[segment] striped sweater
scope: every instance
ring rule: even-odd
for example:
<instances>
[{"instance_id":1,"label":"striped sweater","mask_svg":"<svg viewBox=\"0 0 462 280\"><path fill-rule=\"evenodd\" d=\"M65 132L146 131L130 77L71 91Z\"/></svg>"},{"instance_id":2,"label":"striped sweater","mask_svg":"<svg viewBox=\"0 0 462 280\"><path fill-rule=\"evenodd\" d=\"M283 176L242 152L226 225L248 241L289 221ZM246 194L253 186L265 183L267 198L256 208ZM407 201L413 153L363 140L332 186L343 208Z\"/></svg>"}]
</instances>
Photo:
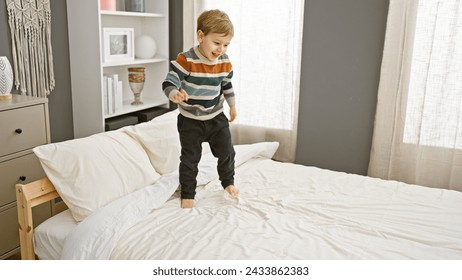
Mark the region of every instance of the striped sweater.
<instances>
[{"instance_id":1,"label":"striped sweater","mask_svg":"<svg viewBox=\"0 0 462 280\"><path fill-rule=\"evenodd\" d=\"M235 102L233 89L231 81L233 74L232 66L226 54L224 54L215 61L210 61L201 54L196 46L185 52L178 54L176 61L170 61L170 69L162 85L164 92L169 99L173 96L178 93L181 87L188 93L189 97L188 101L182 102L178 106L181 114L186 117L198 120L208 120L213 118L222 112L224 100L226 100L229 106L234 106Z\"/></svg>"}]
</instances>

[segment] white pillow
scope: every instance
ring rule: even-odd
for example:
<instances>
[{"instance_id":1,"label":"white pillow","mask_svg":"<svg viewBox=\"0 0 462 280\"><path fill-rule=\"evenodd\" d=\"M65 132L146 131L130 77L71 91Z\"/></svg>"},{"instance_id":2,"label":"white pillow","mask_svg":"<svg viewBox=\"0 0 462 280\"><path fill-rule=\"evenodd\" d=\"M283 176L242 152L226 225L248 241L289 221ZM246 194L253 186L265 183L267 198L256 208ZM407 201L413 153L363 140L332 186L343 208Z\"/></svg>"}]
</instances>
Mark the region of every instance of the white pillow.
<instances>
[{"instance_id":1,"label":"white pillow","mask_svg":"<svg viewBox=\"0 0 462 280\"><path fill-rule=\"evenodd\" d=\"M96 134L88 137L40 146L33 149L34 153L37 155L46 174L70 210L76 221L80 221L84 219L94 211L116 199L152 183L156 181L160 176L153 168L145 151L139 143L121 130Z\"/></svg>"},{"instance_id":2,"label":"white pillow","mask_svg":"<svg viewBox=\"0 0 462 280\"><path fill-rule=\"evenodd\" d=\"M128 126L124 128L124 131L140 142L145 149L149 157L150 162L157 172L163 175L179 168L179 159L181 151L181 146L177 129L177 122L178 110L169 112L148 122L141 123L133 126Z\"/></svg>"}]
</instances>

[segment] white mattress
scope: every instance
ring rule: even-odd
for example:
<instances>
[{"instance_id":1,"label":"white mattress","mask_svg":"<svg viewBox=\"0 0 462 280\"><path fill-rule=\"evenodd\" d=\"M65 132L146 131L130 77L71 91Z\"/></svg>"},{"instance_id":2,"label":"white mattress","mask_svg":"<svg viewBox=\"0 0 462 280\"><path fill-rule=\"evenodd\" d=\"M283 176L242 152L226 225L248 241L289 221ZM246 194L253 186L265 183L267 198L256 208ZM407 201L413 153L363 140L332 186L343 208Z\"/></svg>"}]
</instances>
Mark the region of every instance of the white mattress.
<instances>
[{"instance_id":1,"label":"white mattress","mask_svg":"<svg viewBox=\"0 0 462 280\"><path fill-rule=\"evenodd\" d=\"M313 259L462 259L462 192L430 188L310 167L273 161L268 159L253 159L236 169L236 184L241 191L238 201L226 197L218 181L213 181L198 191L194 209L179 209L179 199L177 193L159 209L155 210L144 219L124 233L112 252L110 259ZM35 231L36 254L42 259L59 259L66 235L75 228L76 224L69 212L65 211L41 224Z\"/></svg>"}]
</instances>

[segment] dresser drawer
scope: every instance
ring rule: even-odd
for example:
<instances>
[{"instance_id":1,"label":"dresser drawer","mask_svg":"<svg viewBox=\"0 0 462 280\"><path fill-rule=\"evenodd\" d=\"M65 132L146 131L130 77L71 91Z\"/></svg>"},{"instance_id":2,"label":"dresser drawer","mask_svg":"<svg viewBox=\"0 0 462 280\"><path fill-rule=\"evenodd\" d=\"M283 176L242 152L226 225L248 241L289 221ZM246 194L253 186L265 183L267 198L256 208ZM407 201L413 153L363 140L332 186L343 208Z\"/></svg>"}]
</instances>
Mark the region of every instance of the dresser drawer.
<instances>
[{"instance_id":1,"label":"dresser drawer","mask_svg":"<svg viewBox=\"0 0 462 280\"><path fill-rule=\"evenodd\" d=\"M15 249L19 243L19 233L17 215L17 207L12 207L4 211L0 212L0 223L2 226L0 232L0 239L4 241L0 243L0 255L4 254L11 250Z\"/></svg>"},{"instance_id":2,"label":"dresser drawer","mask_svg":"<svg viewBox=\"0 0 462 280\"><path fill-rule=\"evenodd\" d=\"M15 186L18 183L25 184L42 178L46 176L43 170L37 157L32 153L6 161L0 162L0 174L2 174L0 178L0 207L4 205L16 201ZM20 181L22 176L24 181Z\"/></svg>"},{"instance_id":3,"label":"dresser drawer","mask_svg":"<svg viewBox=\"0 0 462 280\"><path fill-rule=\"evenodd\" d=\"M0 259L5 254L12 250L18 248L19 244L19 231L18 224L17 207L13 204L12 206L4 210L0 211L0 240L3 242L0 242ZM38 226L42 222L51 216L51 203L46 203L33 208L33 215L34 227Z\"/></svg>"},{"instance_id":4,"label":"dresser drawer","mask_svg":"<svg viewBox=\"0 0 462 280\"><path fill-rule=\"evenodd\" d=\"M37 105L19 108L12 110L0 111L0 156L2 156L33 148L33 147L47 143L46 109L44 104Z\"/></svg>"}]
</instances>

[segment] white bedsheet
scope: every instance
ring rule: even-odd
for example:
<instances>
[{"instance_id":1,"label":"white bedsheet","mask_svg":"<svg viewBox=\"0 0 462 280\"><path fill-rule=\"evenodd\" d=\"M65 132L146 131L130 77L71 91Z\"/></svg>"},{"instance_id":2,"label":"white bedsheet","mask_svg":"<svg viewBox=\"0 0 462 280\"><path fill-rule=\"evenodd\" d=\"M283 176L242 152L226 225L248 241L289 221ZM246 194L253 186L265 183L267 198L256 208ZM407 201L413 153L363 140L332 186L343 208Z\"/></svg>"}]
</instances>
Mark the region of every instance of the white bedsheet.
<instances>
[{"instance_id":1,"label":"white bedsheet","mask_svg":"<svg viewBox=\"0 0 462 280\"><path fill-rule=\"evenodd\" d=\"M110 259L462 259L462 192L423 187L293 164L282 163L262 158L249 161L236 169L236 184L241 190L239 200L234 200L226 197L218 180L214 180L198 191L194 209L179 209L179 198L176 193L167 202L123 233L111 253ZM36 242L54 239L40 237L45 231L42 223L35 233ZM49 253L42 252L42 246L35 244L39 258L56 257Z\"/></svg>"},{"instance_id":2,"label":"white bedsheet","mask_svg":"<svg viewBox=\"0 0 462 280\"><path fill-rule=\"evenodd\" d=\"M60 259L64 244L64 241L67 235L73 231L76 227L77 223L73 217L69 209L68 209L48 219L39 225L34 231L34 248L37 255L41 260L55 260Z\"/></svg>"}]
</instances>

